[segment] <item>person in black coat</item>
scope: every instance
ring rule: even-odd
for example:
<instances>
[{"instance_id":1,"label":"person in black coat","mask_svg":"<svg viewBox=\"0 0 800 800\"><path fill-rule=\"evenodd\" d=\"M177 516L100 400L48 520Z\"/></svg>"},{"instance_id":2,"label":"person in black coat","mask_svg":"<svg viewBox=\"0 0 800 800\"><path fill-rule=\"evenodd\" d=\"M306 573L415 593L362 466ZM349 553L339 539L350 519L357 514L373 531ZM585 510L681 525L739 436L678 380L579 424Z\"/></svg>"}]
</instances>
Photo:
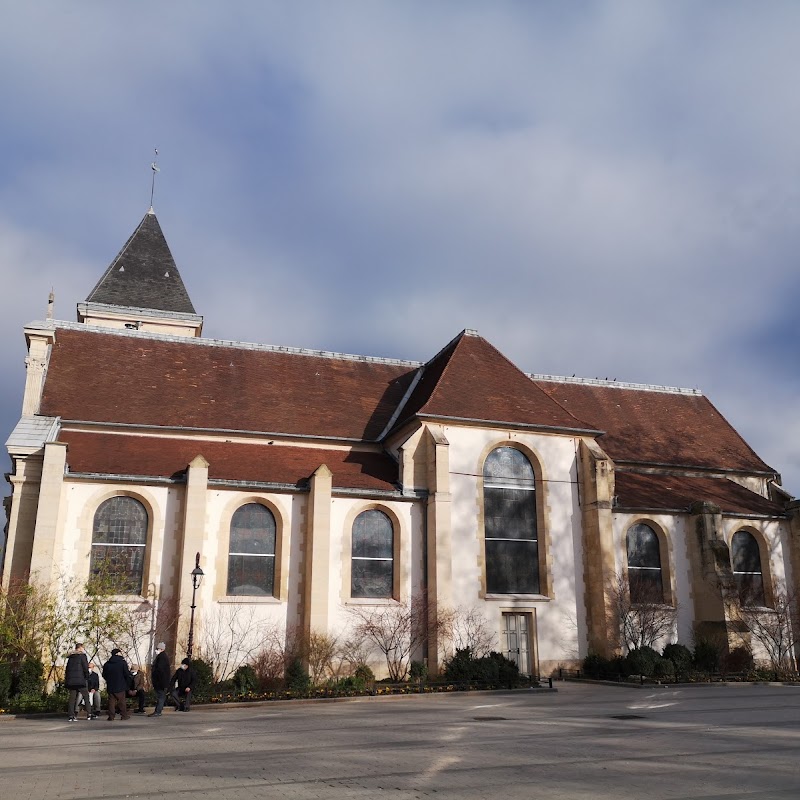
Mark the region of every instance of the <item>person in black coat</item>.
<instances>
[{"instance_id":1,"label":"person in black coat","mask_svg":"<svg viewBox=\"0 0 800 800\"><path fill-rule=\"evenodd\" d=\"M94 662L89 662L88 688L90 701L89 707L93 718L96 718L101 710L100 693L100 678L96 670Z\"/></svg>"},{"instance_id":2,"label":"person in black coat","mask_svg":"<svg viewBox=\"0 0 800 800\"><path fill-rule=\"evenodd\" d=\"M102 673L107 686L108 698L108 720L113 722L118 708L123 720L131 719L127 707L126 692L134 679L125 660L122 656L120 648L114 648L108 661L104 664Z\"/></svg>"},{"instance_id":3,"label":"person in black coat","mask_svg":"<svg viewBox=\"0 0 800 800\"><path fill-rule=\"evenodd\" d=\"M69 721L73 721L77 718L79 697L83 696L88 720L95 717L91 712L88 688L89 670L89 664L82 642L76 642L74 651L67 659L64 677L64 685L69 691L68 707Z\"/></svg>"},{"instance_id":4,"label":"person in black coat","mask_svg":"<svg viewBox=\"0 0 800 800\"><path fill-rule=\"evenodd\" d=\"M169 658L166 653L166 645L163 641L157 644L157 652L151 667L151 682L156 695L157 700L155 710L148 716L153 717L161 716L165 703L167 690L170 686L171 667Z\"/></svg>"},{"instance_id":5,"label":"person in black coat","mask_svg":"<svg viewBox=\"0 0 800 800\"><path fill-rule=\"evenodd\" d=\"M196 677L195 672L191 666L191 662L189 658L183 658L181 664L172 677L171 682L174 688L172 690L171 695L176 705L176 710L189 712L191 704L191 695L195 685Z\"/></svg>"}]
</instances>

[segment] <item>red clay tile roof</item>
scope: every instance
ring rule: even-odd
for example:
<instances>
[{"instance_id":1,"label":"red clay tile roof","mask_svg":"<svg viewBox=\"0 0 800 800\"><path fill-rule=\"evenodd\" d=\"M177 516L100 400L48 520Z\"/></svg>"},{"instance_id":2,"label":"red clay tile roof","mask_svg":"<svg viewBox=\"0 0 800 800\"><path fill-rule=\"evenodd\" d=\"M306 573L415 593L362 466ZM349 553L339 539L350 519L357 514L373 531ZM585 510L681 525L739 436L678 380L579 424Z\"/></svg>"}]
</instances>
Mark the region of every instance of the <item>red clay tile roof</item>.
<instances>
[{"instance_id":1,"label":"red clay tile roof","mask_svg":"<svg viewBox=\"0 0 800 800\"><path fill-rule=\"evenodd\" d=\"M142 336L58 328L47 373L40 414L72 420L266 432L368 440L375 439L383 430L410 383L416 369L410 365L296 354L263 349L203 344L197 340L173 341Z\"/></svg>"},{"instance_id":2,"label":"red clay tile roof","mask_svg":"<svg viewBox=\"0 0 800 800\"><path fill-rule=\"evenodd\" d=\"M562 406L594 427L607 432L597 440L613 460L641 463L664 464L769 473L775 472L762 461L709 401L703 395L641 390L565 382L536 380L537 384Z\"/></svg>"},{"instance_id":3,"label":"red clay tile roof","mask_svg":"<svg viewBox=\"0 0 800 800\"><path fill-rule=\"evenodd\" d=\"M490 343L478 335L463 332L425 365L423 375L402 412L401 419L406 421L415 414L484 421L573 430L587 430L591 427L554 401Z\"/></svg>"},{"instance_id":4,"label":"red clay tile roof","mask_svg":"<svg viewBox=\"0 0 800 800\"><path fill-rule=\"evenodd\" d=\"M723 512L735 514L750 514L782 517L785 513L781 505L765 498L726 478L692 477L670 475L617 472L615 478L615 490L618 508L658 510L688 510L693 503L700 501L710 502L719 506Z\"/></svg>"},{"instance_id":5,"label":"red clay tile roof","mask_svg":"<svg viewBox=\"0 0 800 800\"><path fill-rule=\"evenodd\" d=\"M64 429L58 439L68 444L67 463L71 473L113 474L149 477L179 477L197 455L202 455L209 463L209 479L296 485L303 484L322 463L326 464L333 474L333 487L338 488L390 491L396 490L398 471L396 464L387 454L266 444L247 444L128 435L89 433Z\"/></svg>"}]
</instances>

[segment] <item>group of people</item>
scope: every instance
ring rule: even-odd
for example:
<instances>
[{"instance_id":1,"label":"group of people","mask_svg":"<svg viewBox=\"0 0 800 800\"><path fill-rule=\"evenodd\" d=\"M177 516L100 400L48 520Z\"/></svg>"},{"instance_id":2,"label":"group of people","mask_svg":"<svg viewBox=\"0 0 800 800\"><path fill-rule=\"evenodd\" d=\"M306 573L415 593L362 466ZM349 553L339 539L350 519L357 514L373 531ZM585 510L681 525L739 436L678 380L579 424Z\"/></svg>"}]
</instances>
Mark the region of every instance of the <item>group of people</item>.
<instances>
[{"instance_id":1,"label":"group of people","mask_svg":"<svg viewBox=\"0 0 800 800\"><path fill-rule=\"evenodd\" d=\"M102 676L105 681L108 698L107 719L112 722L118 713L123 720L131 719L128 707L128 697L135 698L137 706L133 713L145 714L146 697L145 676L140 668L131 670L120 648L114 648L102 668ZM160 717L166 704L168 692L176 710L189 712L196 679L189 657L184 659L173 674L164 641L157 644L156 655L151 667L151 683L156 695L156 707L149 717ZM89 661L82 642L76 642L74 651L67 658L64 676L64 685L69 690L68 708L69 722L75 721L78 717L80 702L85 705L87 720L96 719L101 712L100 689L100 677L93 662Z\"/></svg>"}]
</instances>

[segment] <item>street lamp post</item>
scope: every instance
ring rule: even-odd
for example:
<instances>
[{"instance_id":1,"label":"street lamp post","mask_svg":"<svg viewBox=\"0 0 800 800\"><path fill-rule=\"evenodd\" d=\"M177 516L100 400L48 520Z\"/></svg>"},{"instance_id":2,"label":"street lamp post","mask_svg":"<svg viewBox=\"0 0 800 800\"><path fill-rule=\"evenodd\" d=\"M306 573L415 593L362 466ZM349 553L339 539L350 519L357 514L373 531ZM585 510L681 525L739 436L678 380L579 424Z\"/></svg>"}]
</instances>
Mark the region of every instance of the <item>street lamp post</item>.
<instances>
[{"instance_id":1,"label":"street lamp post","mask_svg":"<svg viewBox=\"0 0 800 800\"><path fill-rule=\"evenodd\" d=\"M193 590L190 620L190 624L188 638L187 654L190 659L192 658L193 648L194 624L194 619L196 604L196 592L202 581L204 574L203 570L199 567L200 555L199 551L196 555L196 561L195 568L191 571Z\"/></svg>"}]
</instances>

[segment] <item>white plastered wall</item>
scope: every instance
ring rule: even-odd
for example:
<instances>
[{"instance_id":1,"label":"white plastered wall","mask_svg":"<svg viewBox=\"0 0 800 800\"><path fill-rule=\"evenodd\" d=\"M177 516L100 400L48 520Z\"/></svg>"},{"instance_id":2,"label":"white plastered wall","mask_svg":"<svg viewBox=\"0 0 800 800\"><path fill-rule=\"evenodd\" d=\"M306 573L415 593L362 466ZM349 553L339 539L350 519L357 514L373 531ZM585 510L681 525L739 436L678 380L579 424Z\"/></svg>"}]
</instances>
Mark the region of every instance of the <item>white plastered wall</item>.
<instances>
[{"instance_id":1,"label":"white plastered wall","mask_svg":"<svg viewBox=\"0 0 800 800\"><path fill-rule=\"evenodd\" d=\"M499 650L503 612L516 611L530 613L536 619L536 656L540 673L547 674L559 664L571 662L586 655L587 633L583 596L582 531L576 479L576 440L566 436L446 426L443 431L449 442L451 492L452 496L452 587L454 608L477 609L486 619L496 635ZM518 446L537 460L542 482L536 503L543 504L544 530L539 531L540 548L545 547L548 578L542 575L542 583L550 582L551 596L483 596L482 585L483 556L480 506L483 460L495 446Z\"/></svg>"},{"instance_id":2,"label":"white plastered wall","mask_svg":"<svg viewBox=\"0 0 800 800\"><path fill-rule=\"evenodd\" d=\"M627 550L626 537L630 526L639 523L646 524L663 535L667 547L662 547L662 572L666 571L666 579L669 584L669 594L677 606L676 630L674 635L681 644L692 647L693 616L692 579L687 537L689 516L683 515L656 513L616 513L611 516L614 532L614 549L616 575L627 576ZM665 565L663 556L665 548L669 562ZM661 647L670 642L664 641Z\"/></svg>"}]
</instances>

